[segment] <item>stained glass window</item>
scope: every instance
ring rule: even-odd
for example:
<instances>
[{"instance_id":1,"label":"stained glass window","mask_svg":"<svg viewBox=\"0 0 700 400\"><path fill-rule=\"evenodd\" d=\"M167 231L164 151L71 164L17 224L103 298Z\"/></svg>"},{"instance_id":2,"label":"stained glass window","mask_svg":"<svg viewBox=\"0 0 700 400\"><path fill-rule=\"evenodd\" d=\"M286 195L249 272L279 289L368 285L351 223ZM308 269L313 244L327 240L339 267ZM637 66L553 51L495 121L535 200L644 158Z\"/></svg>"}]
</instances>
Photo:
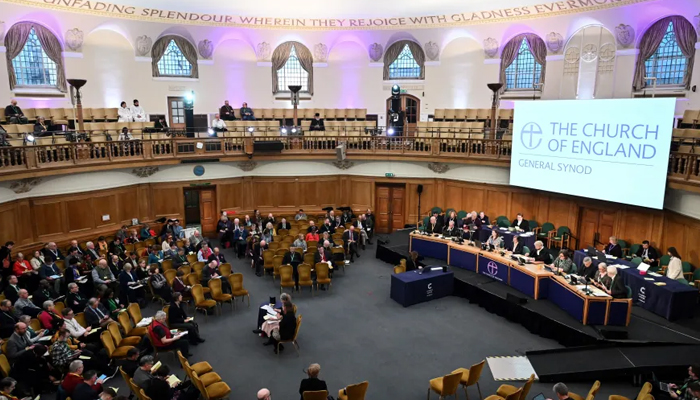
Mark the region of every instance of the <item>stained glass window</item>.
<instances>
[{"instance_id":1,"label":"stained glass window","mask_svg":"<svg viewBox=\"0 0 700 400\"><path fill-rule=\"evenodd\" d=\"M175 42L174 40L171 40L168 45L163 55L157 64L161 76L169 76L190 77L192 74L192 64L186 59L181 50Z\"/></svg>"},{"instance_id":2,"label":"stained glass window","mask_svg":"<svg viewBox=\"0 0 700 400\"><path fill-rule=\"evenodd\" d=\"M540 83L542 65L537 63L527 43L527 39L523 39L518 50L518 54L513 62L505 69L506 79L506 90L536 90L540 87L535 85Z\"/></svg>"},{"instance_id":3,"label":"stained glass window","mask_svg":"<svg viewBox=\"0 0 700 400\"><path fill-rule=\"evenodd\" d=\"M302 66L299 60L294 45L290 51L290 55L287 61L283 67L277 71L278 83L278 91L289 91L288 86L293 85L301 85L301 91L308 91L308 72L302 68Z\"/></svg>"},{"instance_id":4,"label":"stained glass window","mask_svg":"<svg viewBox=\"0 0 700 400\"><path fill-rule=\"evenodd\" d=\"M50 59L43 49L34 29L32 28L24 47L20 53L12 60L12 64L15 71L17 86L57 86L57 66L55 62Z\"/></svg>"},{"instance_id":5,"label":"stained glass window","mask_svg":"<svg viewBox=\"0 0 700 400\"><path fill-rule=\"evenodd\" d=\"M673 27L673 22L670 22L667 28L666 33L655 53L645 61L646 77L656 77L656 85L682 85L687 67L687 60L681 51L676 39ZM653 86L653 80L646 80L646 86Z\"/></svg>"},{"instance_id":6,"label":"stained glass window","mask_svg":"<svg viewBox=\"0 0 700 400\"><path fill-rule=\"evenodd\" d=\"M421 73L421 68L415 60L411 51L408 45L405 45L398 57L389 67L389 79L420 79Z\"/></svg>"}]
</instances>

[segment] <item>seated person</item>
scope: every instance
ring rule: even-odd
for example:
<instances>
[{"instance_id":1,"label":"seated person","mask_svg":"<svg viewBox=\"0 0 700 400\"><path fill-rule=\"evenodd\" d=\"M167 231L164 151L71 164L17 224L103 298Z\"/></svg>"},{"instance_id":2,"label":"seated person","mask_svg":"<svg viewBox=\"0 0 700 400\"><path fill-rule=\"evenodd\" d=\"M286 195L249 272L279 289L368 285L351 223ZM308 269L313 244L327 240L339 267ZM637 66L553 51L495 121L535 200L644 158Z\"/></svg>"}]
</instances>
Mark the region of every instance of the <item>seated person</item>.
<instances>
[{"instance_id":1,"label":"seated person","mask_svg":"<svg viewBox=\"0 0 700 400\"><path fill-rule=\"evenodd\" d=\"M597 269L594 275L593 282L596 286L608 285L610 280L607 274L607 267L606 263L598 263Z\"/></svg>"},{"instance_id":2,"label":"seated person","mask_svg":"<svg viewBox=\"0 0 700 400\"><path fill-rule=\"evenodd\" d=\"M159 116L157 121L155 122L154 126L154 130L157 132L166 132L170 131L168 125L163 116Z\"/></svg>"},{"instance_id":3,"label":"seated person","mask_svg":"<svg viewBox=\"0 0 700 400\"><path fill-rule=\"evenodd\" d=\"M518 213L515 220L512 222L511 227L517 228L523 231L527 232L530 230L529 223L528 221L524 219L522 214Z\"/></svg>"},{"instance_id":4,"label":"seated person","mask_svg":"<svg viewBox=\"0 0 700 400\"><path fill-rule=\"evenodd\" d=\"M442 232L442 227L439 223L436 216L431 216L428 224L425 228L425 232L432 234L437 234Z\"/></svg>"},{"instance_id":5,"label":"seated person","mask_svg":"<svg viewBox=\"0 0 700 400\"><path fill-rule=\"evenodd\" d=\"M8 299L3 299L0 303L0 336L6 338L11 336L15 328L15 324L20 321L15 314L12 309L12 302Z\"/></svg>"},{"instance_id":6,"label":"seated person","mask_svg":"<svg viewBox=\"0 0 700 400\"><path fill-rule=\"evenodd\" d=\"M298 213L295 215L295 219L296 221L303 220L307 220L307 216L304 212L303 209L299 209ZM318 115L317 113L316 115Z\"/></svg>"},{"instance_id":7,"label":"seated person","mask_svg":"<svg viewBox=\"0 0 700 400\"><path fill-rule=\"evenodd\" d=\"M443 230L442 235L446 237L447 238L455 237L460 235L457 228L455 226L455 220L449 220L448 224Z\"/></svg>"},{"instance_id":8,"label":"seated person","mask_svg":"<svg viewBox=\"0 0 700 400\"><path fill-rule=\"evenodd\" d=\"M246 103L245 101L240 109L240 115L242 120L255 120L255 117L252 109L248 107L247 101Z\"/></svg>"},{"instance_id":9,"label":"seated person","mask_svg":"<svg viewBox=\"0 0 700 400\"><path fill-rule=\"evenodd\" d=\"M118 110L118 122L133 122L133 116L131 112L131 109L127 107L127 103L123 100L120 104L120 108Z\"/></svg>"},{"instance_id":10,"label":"seated person","mask_svg":"<svg viewBox=\"0 0 700 400\"><path fill-rule=\"evenodd\" d=\"M586 277L588 279L593 280L597 270L597 267L593 265L591 257L586 256L583 260L583 263L579 269L579 275Z\"/></svg>"},{"instance_id":11,"label":"seated person","mask_svg":"<svg viewBox=\"0 0 700 400\"><path fill-rule=\"evenodd\" d=\"M185 253L185 250L184 245L183 247L179 247L176 255L172 258L173 266L176 269L184 265L189 265L189 262Z\"/></svg>"},{"instance_id":12,"label":"seated person","mask_svg":"<svg viewBox=\"0 0 700 400\"><path fill-rule=\"evenodd\" d=\"M274 322L267 324L274 319L264 322L262 330L268 333L269 339L264 345L274 345L274 353L277 354L277 343L280 341L284 341L291 340L294 336L296 329L296 319L294 311L294 307L291 301L283 302L283 308L281 317L276 325ZM284 348L281 344L279 348L281 352Z\"/></svg>"},{"instance_id":13,"label":"seated person","mask_svg":"<svg viewBox=\"0 0 700 400\"><path fill-rule=\"evenodd\" d=\"M83 376L84 370L84 365L83 361L78 359L79 360L74 360L69 364L68 371L61 385L68 397L73 396L74 391L77 386L85 381L85 377ZM102 380L96 380L92 386L92 389L97 393L102 391ZM97 378L96 373L93 377ZM89 373L88 376L92 376Z\"/></svg>"},{"instance_id":14,"label":"seated person","mask_svg":"<svg viewBox=\"0 0 700 400\"><path fill-rule=\"evenodd\" d=\"M115 321L111 319L110 314L106 308L95 298L88 299L88 305L85 310L84 313L85 318L88 325L94 328L100 327L104 328L111 322Z\"/></svg>"},{"instance_id":15,"label":"seated person","mask_svg":"<svg viewBox=\"0 0 700 400\"><path fill-rule=\"evenodd\" d=\"M230 105L228 100L225 100L225 101L224 105L220 108L219 113L220 115L222 120L227 121L231 121L236 120L235 113L234 115L234 110Z\"/></svg>"},{"instance_id":16,"label":"seated person","mask_svg":"<svg viewBox=\"0 0 700 400\"><path fill-rule=\"evenodd\" d=\"M170 286L168 284L166 279L162 273L157 265L152 265L150 268L150 283L152 287L155 294L161 297L164 301L169 302L172 300L172 295Z\"/></svg>"},{"instance_id":17,"label":"seated person","mask_svg":"<svg viewBox=\"0 0 700 400\"><path fill-rule=\"evenodd\" d=\"M551 264L551 256L548 250L544 248L542 241L536 241L534 245L535 249L531 249L528 259L532 262L541 262L547 264Z\"/></svg>"},{"instance_id":18,"label":"seated person","mask_svg":"<svg viewBox=\"0 0 700 400\"><path fill-rule=\"evenodd\" d=\"M236 251L238 258L242 258L245 256L246 244L247 246L248 231L245 227L239 224L239 218L234 219L233 236L232 234L233 241L232 243Z\"/></svg>"},{"instance_id":19,"label":"seated person","mask_svg":"<svg viewBox=\"0 0 700 400\"><path fill-rule=\"evenodd\" d=\"M345 252L350 255L350 261L354 263L354 258L355 254L359 259L360 255L358 249L357 243L361 236L355 231L355 226L350 226L350 228L344 232L342 237L344 242Z\"/></svg>"},{"instance_id":20,"label":"seated person","mask_svg":"<svg viewBox=\"0 0 700 400\"><path fill-rule=\"evenodd\" d=\"M642 246L640 246L635 254L638 257L642 258L643 262L647 263L652 267L658 267L658 259L659 259L657 251L652 247L651 248L650 243L647 239L642 242Z\"/></svg>"},{"instance_id":21,"label":"seated person","mask_svg":"<svg viewBox=\"0 0 700 400\"><path fill-rule=\"evenodd\" d=\"M156 313L151 323L148 328L149 337L153 346L162 351L173 350L180 350L185 357L191 357L187 340L180 340L186 335L186 331L179 332L175 335L172 334L169 328L165 325L167 316L165 312L159 309Z\"/></svg>"},{"instance_id":22,"label":"seated person","mask_svg":"<svg viewBox=\"0 0 700 400\"><path fill-rule=\"evenodd\" d=\"M53 331L55 327L63 323L63 318L56 312L54 302L50 300L48 300L43 303L43 310L37 316L43 328L49 330Z\"/></svg>"},{"instance_id":23,"label":"seated person","mask_svg":"<svg viewBox=\"0 0 700 400\"><path fill-rule=\"evenodd\" d=\"M666 277L676 280L684 278L682 267L682 260L678 252L675 247L669 247L667 250L667 254L670 258L666 273Z\"/></svg>"},{"instance_id":24,"label":"seated person","mask_svg":"<svg viewBox=\"0 0 700 400\"><path fill-rule=\"evenodd\" d=\"M561 249L558 256L554 261L553 266L554 270L560 273L567 274L575 272L573 262L570 257L568 251L564 249Z\"/></svg>"},{"instance_id":25,"label":"seated person","mask_svg":"<svg viewBox=\"0 0 700 400\"><path fill-rule=\"evenodd\" d=\"M183 281L185 275L183 270L178 270L174 279L172 283L172 289L174 292L178 292L182 294L188 294L192 288L188 284Z\"/></svg>"},{"instance_id":26,"label":"seated person","mask_svg":"<svg viewBox=\"0 0 700 400\"><path fill-rule=\"evenodd\" d=\"M618 275L616 266L607 266L607 274L610 279L608 284L604 286L604 290L610 295L614 298L627 298L627 290L622 277Z\"/></svg>"},{"instance_id":27,"label":"seated person","mask_svg":"<svg viewBox=\"0 0 700 400\"><path fill-rule=\"evenodd\" d=\"M19 297L14 304L14 309L21 314L25 314L30 316L36 318L42 309L36 306L32 301L28 299L29 295L27 289L20 289L19 293Z\"/></svg>"},{"instance_id":28,"label":"seated person","mask_svg":"<svg viewBox=\"0 0 700 400\"><path fill-rule=\"evenodd\" d=\"M4 290L5 298L9 300L14 303L18 300L19 296L20 288L18 284L18 278L14 275L10 275L7 279L7 285Z\"/></svg>"},{"instance_id":29,"label":"seated person","mask_svg":"<svg viewBox=\"0 0 700 400\"><path fill-rule=\"evenodd\" d=\"M520 243L519 236L515 235L513 237L513 243L511 247L508 250L512 252L512 254L519 255L527 255L528 254L524 254L524 245Z\"/></svg>"},{"instance_id":30,"label":"seated person","mask_svg":"<svg viewBox=\"0 0 700 400\"><path fill-rule=\"evenodd\" d=\"M688 367L688 377L679 385L672 383L668 384L670 390L667 392L672 399L690 399L698 397L691 392L700 392L700 365L694 364ZM677 392L681 392L680 396ZM695 386L694 391L692 386ZM654 393L655 397L656 393Z\"/></svg>"},{"instance_id":31,"label":"seated person","mask_svg":"<svg viewBox=\"0 0 700 400\"><path fill-rule=\"evenodd\" d=\"M304 239L304 234L302 233L297 234L297 239L293 242L292 247L297 248L301 248L304 253L307 251L307 244L305 240Z\"/></svg>"},{"instance_id":32,"label":"seated person","mask_svg":"<svg viewBox=\"0 0 700 400\"><path fill-rule=\"evenodd\" d=\"M480 211L478 218L481 222L482 225L490 225L490 221L488 215L487 217L483 211L481 213Z\"/></svg>"},{"instance_id":33,"label":"seated person","mask_svg":"<svg viewBox=\"0 0 700 400\"><path fill-rule=\"evenodd\" d=\"M214 118L211 123L211 127L214 132L215 132L213 136L215 137L217 132L227 132L227 130L226 123L221 119L220 118L219 113L215 114Z\"/></svg>"},{"instance_id":34,"label":"seated person","mask_svg":"<svg viewBox=\"0 0 700 400\"><path fill-rule=\"evenodd\" d=\"M312 131L325 131L324 121L320 118L320 114L319 113L315 113L314 118L311 122L309 130Z\"/></svg>"},{"instance_id":35,"label":"seated person","mask_svg":"<svg viewBox=\"0 0 700 400\"><path fill-rule=\"evenodd\" d=\"M280 223L277 224L277 230L284 229L288 230L291 228L291 224L288 222L287 222L286 218L282 218Z\"/></svg>"},{"instance_id":36,"label":"seated person","mask_svg":"<svg viewBox=\"0 0 700 400\"><path fill-rule=\"evenodd\" d=\"M159 368L154 371L151 371L152 377L148 386L144 391L147 396L152 400L167 400L180 399L184 400L188 398L185 393L181 393L188 385L181 382L175 386L171 386L168 380L171 375L169 367L162 363Z\"/></svg>"},{"instance_id":37,"label":"seated person","mask_svg":"<svg viewBox=\"0 0 700 400\"><path fill-rule=\"evenodd\" d=\"M44 117L38 117L33 129L33 132L36 137L40 137L52 131L52 128L50 124L46 122Z\"/></svg>"},{"instance_id":38,"label":"seated person","mask_svg":"<svg viewBox=\"0 0 700 400\"><path fill-rule=\"evenodd\" d=\"M92 400L97 398L101 400L111 400L117 397L116 392L111 387L103 388L101 392L96 391L93 387L97 380L97 373L94 371L89 371L85 373L85 380L75 388L73 395L71 398L75 400Z\"/></svg>"},{"instance_id":39,"label":"seated person","mask_svg":"<svg viewBox=\"0 0 700 400\"><path fill-rule=\"evenodd\" d=\"M28 124L28 119L23 113L21 109L17 104L17 100L12 99L11 104L5 108L5 116L11 124Z\"/></svg>"},{"instance_id":40,"label":"seated person","mask_svg":"<svg viewBox=\"0 0 700 400\"><path fill-rule=\"evenodd\" d=\"M617 243L617 239L614 235L609 238L609 242L603 250L603 253L616 257L622 257L622 251L621 246Z\"/></svg>"},{"instance_id":41,"label":"seated person","mask_svg":"<svg viewBox=\"0 0 700 400\"><path fill-rule=\"evenodd\" d=\"M186 305L183 301L182 293L178 292L174 292L172 296L172 302L171 300L168 316L168 324L170 328L188 332L187 339L191 345L196 345L205 342L205 340L201 338L199 334L198 325L194 322L194 318L188 317L185 309Z\"/></svg>"},{"instance_id":42,"label":"seated person","mask_svg":"<svg viewBox=\"0 0 700 400\"><path fill-rule=\"evenodd\" d=\"M504 240L496 229L493 229L490 236L489 237L486 242L489 248L497 249L501 248L504 244Z\"/></svg>"},{"instance_id":43,"label":"seated person","mask_svg":"<svg viewBox=\"0 0 700 400\"><path fill-rule=\"evenodd\" d=\"M360 214L358 218L351 224L356 228L360 235L360 243L364 251L366 244L372 244L369 238L369 232L371 232L371 228L368 224L367 218L365 214Z\"/></svg>"},{"instance_id":44,"label":"seated person","mask_svg":"<svg viewBox=\"0 0 700 400\"><path fill-rule=\"evenodd\" d=\"M133 103L133 107L131 107L131 111L133 118L135 122L148 122L147 114L146 113L143 107L141 107L138 100L134 98Z\"/></svg>"},{"instance_id":45,"label":"seated person","mask_svg":"<svg viewBox=\"0 0 700 400\"><path fill-rule=\"evenodd\" d=\"M327 386L325 381L318 379L318 376L320 372L320 365L315 363L309 366L306 372L308 376L308 378L302 380L300 384L299 391L301 396L301 400L304 400L303 393L309 391L319 391L328 390Z\"/></svg>"},{"instance_id":46,"label":"seated person","mask_svg":"<svg viewBox=\"0 0 700 400\"><path fill-rule=\"evenodd\" d=\"M318 242L320 238L318 232L317 227L315 226L310 226L308 232L305 237L305 242L314 241Z\"/></svg>"}]
</instances>

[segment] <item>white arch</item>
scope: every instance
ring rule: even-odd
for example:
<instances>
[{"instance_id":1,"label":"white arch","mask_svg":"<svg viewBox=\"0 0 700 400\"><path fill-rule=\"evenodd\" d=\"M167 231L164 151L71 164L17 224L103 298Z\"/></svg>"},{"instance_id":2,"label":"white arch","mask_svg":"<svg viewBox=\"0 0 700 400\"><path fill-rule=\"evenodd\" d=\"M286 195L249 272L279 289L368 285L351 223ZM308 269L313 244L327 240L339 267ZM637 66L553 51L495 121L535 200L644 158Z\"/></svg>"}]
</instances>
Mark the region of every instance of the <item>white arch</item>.
<instances>
[{"instance_id":1,"label":"white arch","mask_svg":"<svg viewBox=\"0 0 700 400\"><path fill-rule=\"evenodd\" d=\"M91 30L85 36L85 41L91 35L97 32L102 31L109 31L114 32L122 36L130 45L134 50L135 46L125 29L120 25L116 23L112 22L108 22L99 25Z\"/></svg>"}]
</instances>

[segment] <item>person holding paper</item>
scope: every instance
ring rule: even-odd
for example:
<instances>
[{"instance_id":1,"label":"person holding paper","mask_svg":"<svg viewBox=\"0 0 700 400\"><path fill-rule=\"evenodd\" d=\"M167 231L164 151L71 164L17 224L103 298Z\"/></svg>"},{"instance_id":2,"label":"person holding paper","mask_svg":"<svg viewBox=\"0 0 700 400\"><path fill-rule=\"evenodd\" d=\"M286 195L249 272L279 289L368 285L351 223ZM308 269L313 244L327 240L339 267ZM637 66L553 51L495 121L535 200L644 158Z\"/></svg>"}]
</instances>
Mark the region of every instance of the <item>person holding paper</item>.
<instances>
[{"instance_id":1,"label":"person holding paper","mask_svg":"<svg viewBox=\"0 0 700 400\"><path fill-rule=\"evenodd\" d=\"M101 392L109 390L113 393L113 389L107 388L103 389L101 385L99 387L99 391L96 387L97 384L101 384L102 380L98 378L97 372L93 370L89 370L83 373L84 381L76 386L70 399L79 400L94 400L101 396Z\"/></svg>"},{"instance_id":2,"label":"person holding paper","mask_svg":"<svg viewBox=\"0 0 700 400\"><path fill-rule=\"evenodd\" d=\"M593 265L591 257L585 256L587 257L584 257L582 266L580 268L579 275L583 276L590 280L593 280L596 274L597 268Z\"/></svg>"},{"instance_id":3,"label":"person holding paper","mask_svg":"<svg viewBox=\"0 0 700 400\"><path fill-rule=\"evenodd\" d=\"M551 256L547 249L544 248L542 241L535 241L535 249L531 251L529 255L528 260L532 262L541 262L547 264L551 263Z\"/></svg>"},{"instance_id":4,"label":"person holding paper","mask_svg":"<svg viewBox=\"0 0 700 400\"><path fill-rule=\"evenodd\" d=\"M642 246L640 246L635 254L638 257L642 258L643 262L648 264L652 267L658 267L658 253L654 248L650 246L650 242L647 240L642 241Z\"/></svg>"},{"instance_id":5,"label":"person holding paper","mask_svg":"<svg viewBox=\"0 0 700 400\"><path fill-rule=\"evenodd\" d=\"M88 305L84 312L87 324L94 328L100 327L105 328L109 323L114 321L110 317L109 313L105 307L95 298L88 299Z\"/></svg>"},{"instance_id":6,"label":"person holding paper","mask_svg":"<svg viewBox=\"0 0 700 400\"><path fill-rule=\"evenodd\" d=\"M515 235L513 237L513 243L511 247L508 250L512 252L512 254L517 255L522 255L524 251L524 249L523 245L519 241L519 236ZM524 255L527 256L527 254Z\"/></svg>"},{"instance_id":7,"label":"person holding paper","mask_svg":"<svg viewBox=\"0 0 700 400\"><path fill-rule=\"evenodd\" d=\"M498 231L496 229L492 230L491 234L487 240L486 244L489 245L489 248L498 249L503 243L503 239L500 235Z\"/></svg>"},{"instance_id":8,"label":"person holding paper","mask_svg":"<svg viewBox=\"0 0 700 400\"><path fill-rule=\"evenodd\" d=\"M529 223L527 220L524 220L522 213L518 213L515 220L512 222L511 227L514 228L527 232L530 230Z\"/></svg>"},{"instance_id":9,"label":"person holding paper","mask_svg":"<svg viewBox=\"0 0 700 400\"><path fill-rule=\"evenodd\" d=\"M94 268L91 273L93 282L97 286L102 284L106 285L114 290L118 287L115 277L108 265L107 260L101 259L98 263L97 267Z\"/></svg>"},{"instance_id":10,"label":"person holding paper","mask_svg":"<svg viewBox=\"0 0 700 400\"><path fill-rule=\"evenodd\" d=\"M154 358L150 355L146 355L141 358L139 362L139 368L135 370L132 378L135 384L142 389L146 390L152 378L151 371L154 365Z\"/></svg>"},{"instance_id":11,"label":"person holding paper","mask_svg":"<svg viewBox=\"0 0 700 400\"><path fill-rule=\"evenodd\" d=\"M49 330L55 330L57 326L63 325L63 318L55 312L55 306L53 301L47 299L42 305L43 311L39 313L37 317L41 323L42 327Z\"/></svg>"},{"instance_id":12,"label":"person holding paper","mask_svg":"<svg viewBox=\"0 0 700 400\"><path fill-rule=\"evenodd\" d=\"M172 298L171 289L167 282L166 278L164 276L160 271L157 265L152 265L150 269L150 276L149 280L155 294L159 296L167 302L170 302ZM139 288L138 291L143 291L143 288Z\"/></svg>"},{"instance_id":13,"label":"person holding paper","mask_svg":"<svg viewBox=\"0 0 700 400\"><path fill-rule=\"evenodd\" d=\"M104 291L100 298L100 301L107 311L112 319L117 320L118 314L125 310L125 303L119 303L115 300L114 296L114 292L109 288Z\"/></svg>"},{"instance_id":14,"label":"person holding paper","mask_svg":"<svg viewBox=\"0 0 700 400\"><path fill-rule=\"evenodd\" d=\"M53 289L46 278L39 281L39 287L32 295L32 301L37 305L42 305L46 301L55 299L59 297L57 293Z\"/></svg>"},{"instance_id":15,"label":"person holding paper","mask_svg":"<svg viewBox=\"0 0 700 400\"><path fill-rule=\"evenodd\" d=\"M174 380L170 380L171 376L169 368L167 365L162 364L154 371L152 371L152 378L146 390L144 390L145 394L152 400L166 400L181 399L180 390L176 389L180 383L180 381L176 376ZM171 386L171 381L177 385Z\"/></svg>"},{"instance_id":16,"label":"person holding paper","mask_svg":"<svg viewBox=\"0 0 700 400\"><path fill-rule=\"evenodd\" d=\"M163 311L157 311L151 323L148 327L149 336L153 345L158 348L164 351L171 350L180 350L185 357L191 357L192 355L189 351L189 343L185 340L181 340L188 332L178 332L174 336L165 324L166 320L166 313Z\"/></svg>"},{"instance_id":17,"label":"person holding paper","mask_svg":"<svg viewBox=\"0 0 700 400\"><path fill-rule=\"evenodd\" d=\"M610 279L607 274L607 267L606 263L599 263L597 267L597 271L595 272L593 280L593 284L602 289L603 288L610 285L609 284Z\"/></svg>"},{"instance_id":18,"label":"person holding paper","mask_svg":"<svg viewBox=\"0 0 700 400\"><path fill-rule=\"evenodd\" d=\"M278 354L277 346L276 346L279 341L284 341L289 340L293 337L296 330L296 319L294 311L294 305L290 302L285 302L283 305L283 312L282 317L279 321L277 329L272 329L269 341L264 344L267 345L274 345L274 353ZM278 350L282 351L284 350L284 346L280 345Z\"/></svg>"},{"instance_id":19,"label":"person holding paper","mask_svg":"<svg viewBox=\"0 0 700 400\"><path fill-rule=\"evenodd\" d=\"M675 247L668 247L667 253L671 258L666 272L666 276L671 279L677 280L684 277L682 267L682 260L680 256Z\"/></svg>"},{"instance_id":20,"label":"person holding paper","mask_svg":"<svg viewBox=\"0 0 700 400\"><path fill-rule=\"evenodd\" d=\"M181 292L174 292L172 298L168 314L168 324L171 328L181 330L186 330L188 333L187 337L190 344L197 345L206 341L200 337L199 333L198 326L194 321L194 317L188 317L183 302L182 303L183 298Z\"/></svg>"},{"instance_id":21,"label":"person holding paper","mask_svg":"<svg viewBox=\"0 0 700 400\"><path fill-rule=\"evenodd\" d=\"M174 292L178 292L182 294L190 293L189 292L192 287L188 285L183 281L184 277L184 271L180 270L176 271L176 276L172 283L172 289Z\"/></svg>"},{"instance_id":22,"label":"person holding paper","mask_svg":"<svg viewBox=\"0 0 700 400\"><path fill-rule=\"evenodd\" d=\"M92 327L83 328L74 318L75 314L71 308L65 307L61 312L66 327L71 337L78 339L85 342L96 342L94 343L100 342L99 335L95 334L89 334L93 331Z\"/></svg>"},{"instance_id":23,"label":"person holding paper","mask_svg":"<svg viewBox=\"0 0 700 400\"><path fill-rule=\"evenodd\" d=\"M619 258L622 257L622 251L621 247L617 242L617 238L614 236L610 236L609 239L609 244L603 249L603 253Z\"/></svg>"},{"instance_id":24,"label":"person holding paper","mask_svg":"<svg viewBox=\"0 0 700 400\"><path fill-rule=\"evenodd\" d=\"M624 284L622 277L618 275L616 266L607 266L607 274L610 279L609 283L605 289L606 292L614 298L627 298L627 290Z\"/></svg>"},{"instance_id":25,"label":"person holding paper","mask_svg":"<svg viewBox=\"0 0 700 400\"><path fill-rule=\"evenodd\" d=\"M561 249L558 256L555 260L553 264L553 268L559 273L568 274L572 272L573 268L573 262L569 256L568 251L564 249Z\"/></svg>"}]
</instances>

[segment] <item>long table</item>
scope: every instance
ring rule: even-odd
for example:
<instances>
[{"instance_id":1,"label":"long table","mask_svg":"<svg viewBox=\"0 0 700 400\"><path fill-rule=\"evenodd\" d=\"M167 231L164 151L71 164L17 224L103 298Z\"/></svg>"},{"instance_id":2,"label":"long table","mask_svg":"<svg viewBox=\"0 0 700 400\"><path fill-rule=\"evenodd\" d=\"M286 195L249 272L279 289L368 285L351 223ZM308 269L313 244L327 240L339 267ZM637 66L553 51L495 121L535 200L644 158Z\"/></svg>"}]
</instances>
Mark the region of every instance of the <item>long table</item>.
<instances>
[{"instance_id":1,"label":"long table","mask_svg":"<svg viewBox=\"0 0 700 400\"><path fill-rule=\"evenodd\" d=\"M454 274L450 271L443 272L442 270L425 272L420 274L415 270L397 274L392 274L391 279L391 286L390 297L405 307L451 295L453 293L454 279ZM430 265L425 268L432 268Z\"/></svg>"},{"instance_id":2,"label":"long table","mask_svg":"<svg viewBox=\"0 0 700 400\"><path fill-rule=\"evenodd\" d=\"M506 248L512 248L513 240L514 235L519 237L519 242L525 246L527 246L530 250L534 250L534 244L536 240L536 234L522 236L527 232L522 232L510 231L506 229L502 229L497 226L482 225L480 230L478 231L479 235L479 239L481 242L485 242L491 234L492 230L496 229L503 238L504 242Z\"/></svg>"},{"instance_id":3,"label":"long table","mask_svg":"<svg viewBox=\"0 0 700 400\"><path fill-rule=\"evenodd\" d=\"M622 266L628 268L618 268L618 272L623 278L625 285L630 287L634 304L665 318L670 321L685 318L692 318L697 301L698 289L664 276L655 277L649 274L643 276L633 263L623 259L608 259L608 265ZM588 255L583 251L577 250L574 255L574 261L577 266L582 265L583 258ZM596 258L592 258L592 263L597 266L599 262ZM664 283L658 286L657 283Z\"/></svg>"},{"instance_id":4,"label":"long table","mask_svg":"<svg viewBox=\"0 0 700 400\"><path fill-rule=\"evenodd\" d=\"M496 281L507 285L535 299L548 299L584 324L625 326L630 323L632 299L614 299L609 296L596 296L588 295L562 278L545 269L542 264L530 264L520 265L506 255L502 256L497 252L485 251L475 247L434 236L411 233L409 247L413 251L417 251L421 256L434 258L446 261L450 266L466 269L489 277ZM600 292L599 289L589 286L594 291Z\"/></svg>"}]
</instances>

